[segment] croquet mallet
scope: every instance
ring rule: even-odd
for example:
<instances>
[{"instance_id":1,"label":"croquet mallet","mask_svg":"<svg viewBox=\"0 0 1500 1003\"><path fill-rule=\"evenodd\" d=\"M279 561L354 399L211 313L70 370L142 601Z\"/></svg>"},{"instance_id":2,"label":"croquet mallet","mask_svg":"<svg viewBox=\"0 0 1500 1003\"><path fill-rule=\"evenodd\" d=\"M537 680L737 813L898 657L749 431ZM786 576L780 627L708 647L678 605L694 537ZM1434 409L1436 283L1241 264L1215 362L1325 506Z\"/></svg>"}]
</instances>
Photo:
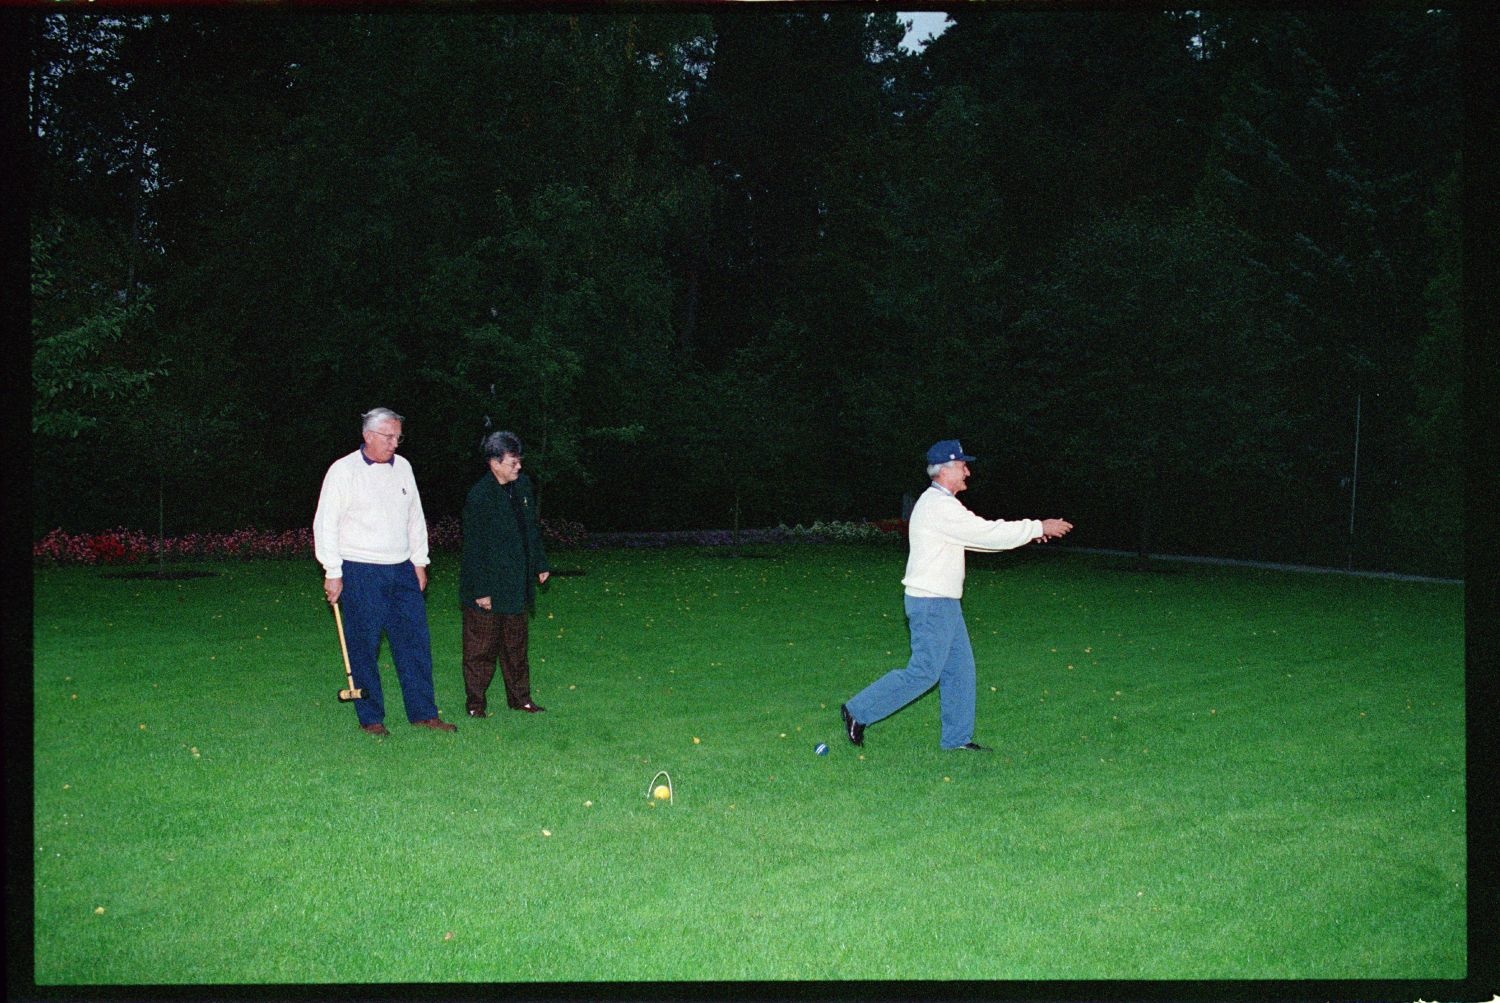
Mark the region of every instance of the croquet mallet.
<instances>
[{"instance_id":1,"label":"croquet mallet","mask_svg":"<svg viewBox=\"0 0 1500 1003\"><path fill-rule=\"evenodd\" d=\"M345 702L364 698L364 691L354 686L340 610L339 604L336 602L332 604L337 626L343 660L346 670L346 676L349 688L338 691L338 701Z\"/></svg>"}]
</instances>

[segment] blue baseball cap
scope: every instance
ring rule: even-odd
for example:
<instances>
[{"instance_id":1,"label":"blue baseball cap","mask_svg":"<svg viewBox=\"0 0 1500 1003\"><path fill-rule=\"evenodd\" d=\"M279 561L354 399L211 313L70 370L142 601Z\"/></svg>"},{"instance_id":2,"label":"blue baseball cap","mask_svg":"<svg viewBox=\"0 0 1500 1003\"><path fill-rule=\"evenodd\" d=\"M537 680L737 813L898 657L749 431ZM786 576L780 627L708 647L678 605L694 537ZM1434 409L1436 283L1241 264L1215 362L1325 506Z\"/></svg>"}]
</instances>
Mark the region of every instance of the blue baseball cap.
<instances>
[{"instance_id":1,"label":"blue baseball cap","mask_svg":"<svg viewBox=\"0 0 1500 1003\"><path fill-rule=\"evenodd\" d=\"M972 461L976 458L964 452L958 440L942 440L933 444L926 453L926 460L929 465L941 464L953 461Z\"/></svg>"}]
</instances>

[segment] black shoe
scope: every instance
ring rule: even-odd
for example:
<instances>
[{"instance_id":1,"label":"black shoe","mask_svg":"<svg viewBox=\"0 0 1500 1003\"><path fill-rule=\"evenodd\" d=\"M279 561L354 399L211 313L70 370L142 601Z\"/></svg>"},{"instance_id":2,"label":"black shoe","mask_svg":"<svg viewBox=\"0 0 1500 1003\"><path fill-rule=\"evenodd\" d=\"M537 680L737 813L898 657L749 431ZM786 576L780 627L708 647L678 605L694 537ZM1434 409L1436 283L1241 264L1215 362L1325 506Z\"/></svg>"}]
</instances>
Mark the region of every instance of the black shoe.
<instances>
[{"instance_id":1,"label":"black shoe","mask_svg":"<svg viewBox=\"0 0 1500 1003\"><path fill-rule=\"evenodd\" d=\"M477 708L467 710L468 715L472 718L485 718L489 717L488 710Z\"/></svg>"},{"instance_id":2,"label":"black shoe","mask_svg":"<svg viewBox=\"0 0 1500 1003\"><path fill-rule=\"evenodd\" d=\"M980 745L980 744L971 741L957 747L953 751L959 751L988 752L993 750L989 747Z\"/></svg>"},{"instance_id":3,"label":"black shoe","mask_svg":"<svg viewBox=\"0 0 1500 1003\"><path fill-rule=\"evenodd\" d=\"M865 725L854 720L847 709L847 705L841 705L840 713L846 729L847 735L852 744L862 747Z\"/></svg>"},{"instance_id":4,"label":"black shoe","mask_svg":"<svg viewBox=\"0 0 1500 1003\"><path fill-rule=\"evenodd\" d=\"M543 712L547 709L528 701L511 709L533 713L538 713Z\"/></svg>"}]
</instances>

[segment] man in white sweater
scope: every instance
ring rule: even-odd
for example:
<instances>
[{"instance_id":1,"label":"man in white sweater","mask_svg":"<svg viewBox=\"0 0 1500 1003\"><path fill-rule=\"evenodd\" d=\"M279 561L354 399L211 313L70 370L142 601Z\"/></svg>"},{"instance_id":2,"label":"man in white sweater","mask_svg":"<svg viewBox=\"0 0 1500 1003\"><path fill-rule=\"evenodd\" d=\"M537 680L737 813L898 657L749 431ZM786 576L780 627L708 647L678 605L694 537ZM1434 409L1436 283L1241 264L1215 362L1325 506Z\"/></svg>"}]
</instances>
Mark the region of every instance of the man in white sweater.
<instances>
[{"instance_id":1,"label":"man in white sweater","mask_svg":"<svg viewBox=\"0 0 1500 1003\"><path fill-rule=\"evenodd\" d=\"M363 446L333 463L325 475L313 524L316 557L324 570L324 590L329 604L341 603L350 667L355 687L364 691L363 698L353 701L361 730L374 735L389 735L383 723L385 712L377 661L382 634L388 637L408 719L413 725L451 733L457 727L441 720L435 702L429 632L424 598L429 560L427 526L410 463L396 453L405 419L387 408L376 408L363 415Z\"/></svg>"},{"instance_id":2,"label":"man in white sweater","mask_svg":"<svg viewBox=\"0 0 1500 1003\"><path fill-rule=\"evenodd\" d=\"M941 747L950 750L988 751L973 740L976 698L975 663L961 607L966 550L993 552L1060 537L1073 527L1062 519L1004 521L983 519L966 508L955 496L966 488L971 460L956 439L936 442L927 452L927 471L932 483L914 505L908 525L909 556L903 581L905 592L904 604L911 638L911 658L905 667L887 672L839 708L850 742L862 746L865 727L893 714L937 684L940 692Z\"/></svg>"}]
</instances>

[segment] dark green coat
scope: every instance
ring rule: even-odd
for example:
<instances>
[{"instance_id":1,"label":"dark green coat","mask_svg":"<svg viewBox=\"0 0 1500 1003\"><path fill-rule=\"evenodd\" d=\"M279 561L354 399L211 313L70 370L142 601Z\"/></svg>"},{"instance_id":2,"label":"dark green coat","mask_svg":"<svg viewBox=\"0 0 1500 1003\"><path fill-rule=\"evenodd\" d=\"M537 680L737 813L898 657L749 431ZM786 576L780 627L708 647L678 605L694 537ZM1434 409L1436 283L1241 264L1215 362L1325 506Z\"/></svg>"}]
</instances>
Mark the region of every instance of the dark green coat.
<instances>
[{"instance_id":1,"label":"dark green coat","mask_svg":"<svg viewBox=\"0 0 1500 1003\"><path fill-rule=\"evenodd\" d=\"M462 552L459 582L461 605L477 609L473 601L484 596L492 597L492 612L514 614L524 613L531 604L539 572L550 571L536 517L536 504L531 482L523 472L510 486L519 500L524 530L518 523L509 493L488 470L468 493L462 516Z\"/></svg>"}]
</instances>

